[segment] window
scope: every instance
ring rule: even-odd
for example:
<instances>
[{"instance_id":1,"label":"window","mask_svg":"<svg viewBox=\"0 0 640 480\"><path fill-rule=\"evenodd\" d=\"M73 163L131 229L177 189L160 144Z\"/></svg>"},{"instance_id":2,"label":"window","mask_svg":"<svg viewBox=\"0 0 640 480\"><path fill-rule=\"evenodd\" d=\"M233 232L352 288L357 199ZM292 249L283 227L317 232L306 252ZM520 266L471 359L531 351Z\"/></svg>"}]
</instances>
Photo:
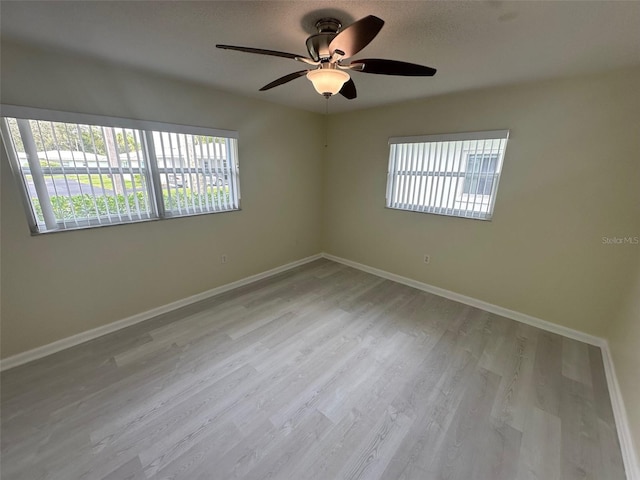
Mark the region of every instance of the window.
<instances>
[{"instance_id":1,"label":"window","mask_svg":"<svg viewBox=\"0 0 640 480\"><path fill-rule=\"evenodd\" d=\"M388 208L486 220L490 220L492 216L504 155L509 134L509 130L409 137L390 137L390 151L386 198L386 204Z\"/></svg>"},{"instance_id":2,"label":"window","mask_svg":"<svg viewBox=\"0 0 640 480\"><path fill-rule=\"evenodd\" d=\"M232 139L199 135L180 134L157 131L153 131L152 136L158 174L163 187L163 199L167 215L186 215L216 211L236 210L238 196L236 175L237 168L232 168L228 153L235 149Z\"/></svg>"},{"instance_id":3,"label":"window","mask_svg":"<svg viewBox=\"0 0 640 480\"><path fill-rule=\"evenodd\" d=\"M22 189L33 233L40 233L190 215L238 210L240 197L239 191L236 132L68 113L9 106L3 106L2 135L12 167Z\"/></svg>"},{"instance_id":4,"label":"window","mask_svg":"<svg viewBox=\"0 0 640 480\"><path fill-rule=\"evenodd\" d=\"M469 154L465 174L465 179L463 189L463 193L467 194L490 195L493 189L493 184L497 168L498 154Z\"/></svg>"}]
</instances>

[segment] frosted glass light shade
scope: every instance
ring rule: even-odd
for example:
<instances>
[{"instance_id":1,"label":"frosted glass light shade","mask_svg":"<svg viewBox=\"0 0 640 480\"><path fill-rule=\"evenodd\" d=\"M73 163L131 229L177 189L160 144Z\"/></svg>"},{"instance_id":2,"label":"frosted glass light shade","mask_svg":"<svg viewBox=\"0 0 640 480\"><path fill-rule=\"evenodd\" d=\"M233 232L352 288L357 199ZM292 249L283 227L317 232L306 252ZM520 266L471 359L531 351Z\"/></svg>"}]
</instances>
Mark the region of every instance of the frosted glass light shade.
<instances>
[{"instance_id":1,"label":"frosted glass light shade","mask_svg":"<svg viewBox=\"0 0 640 480\"><path fill-rule=\"evenodd\" d=\"M349 80L350 78L349 74L341 70L335 69L318 69L309 71L306 75L313 85L317 92L323 95L329 94L330 95L335 95L340 91L345 82Z\"/></svg>"}]
</instances>

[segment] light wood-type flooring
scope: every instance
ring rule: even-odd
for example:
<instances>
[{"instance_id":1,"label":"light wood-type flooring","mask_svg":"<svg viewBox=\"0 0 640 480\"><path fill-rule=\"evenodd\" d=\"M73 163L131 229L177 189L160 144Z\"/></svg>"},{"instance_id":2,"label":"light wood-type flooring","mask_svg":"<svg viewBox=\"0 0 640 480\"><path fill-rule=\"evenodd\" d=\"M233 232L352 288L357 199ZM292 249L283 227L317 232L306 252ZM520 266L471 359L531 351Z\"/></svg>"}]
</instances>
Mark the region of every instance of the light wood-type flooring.
<instances>
[{"instance_id":1,"label":"light wood-type flooring","mask_svg":"<svg viewBox=\"0 0 640 480\"><path fill-rule=\"evenodd\" d=\"M1 480L284 479L403 479L523 480L528 479L624 479L624 472L600 349L325 260L320 260L2 373L1 412Z\"/></svg>"}]
</instances>

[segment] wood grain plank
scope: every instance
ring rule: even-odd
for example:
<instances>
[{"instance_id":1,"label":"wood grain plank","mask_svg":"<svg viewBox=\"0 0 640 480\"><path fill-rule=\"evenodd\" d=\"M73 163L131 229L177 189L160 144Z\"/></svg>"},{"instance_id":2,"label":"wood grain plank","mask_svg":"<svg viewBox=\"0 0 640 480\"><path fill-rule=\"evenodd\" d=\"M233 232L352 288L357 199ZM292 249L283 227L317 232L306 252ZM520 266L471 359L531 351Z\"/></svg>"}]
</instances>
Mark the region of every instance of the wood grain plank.
<instances>
[{"instance_id":1,"label":"wood grain plank","mask_svg":"<svg viewBox=\"0 0 640 480\"><path fill-rule=\"evenodd\" d=\"M204 437L184 452L156 471L154 476L152 471L148 470L148 478L153 478L157 480L166 480L180 478L197 478L198 472L214 472L216 463L230 449L241 442L243 438L240 432L231 421L221 422ZM157 468L155 464L151 463L152 467Z\"/></svg>"},{"instance_id":2,"label":"wood grain plank","mask_svg":"<svg viewBox=\"0 0 640 480\"><path fill-rule=\"evenodd\" d=\"M347 462L336 478L347 480L355 480L360 479L375 480L381 478L388 464L398 448L399 448L403 438L407 433L411 424L410 418L396 411L393 407L389 407L372 429L356 448Z\"/></svg>"},{"instance_id":3,"label":"wood grain plank","mask_svg":"<svg viewBox=\"0 0 640 480\"><path fill-rule=\"evenodd\" d=\"M606 476L603 471L602 454L598 429L598 419L595 413L592 389L585 384L563 376L563 387L562 391L560 416L562 424L561 432L562 448L562 478L571 480L580 478L593 479L611 478L608 471Z\"/></svg>"},{"instance_id":4,"label":"wood grain plank","mask_svg":"<svg viewBox=\"0 0 640 480\"><path fill-rule=\"evenodd\" d=\"M588 345L569 338L562 337L562 374L566 377L575 381L583 383L588 386L592 386L592 378L590 369L589 352Z\"/></svg>"},{"instance_id":5,"label":"wood grain plank","mask_svg":"<svg viewBox=\"0 0 640 480\"><path fill-rule=\"evenodd\" d=\"M475 476L476 463L467 458L469 450L473 450L478 447L475 434L476 429L486 421L490 414L498 389L500 377L494 373L478 367L469 380L462 399L445 433L439 448L432 454L430 463L426 465L426 470L431 473L439 472L440 475L446 478L480 478ZM483 454L485 448L479 449L471 458L476 459Z\"/></svg>"},{"instance_id":6,"label":"wood grain plank","mask_svg":"<svg viewBox=\"0 0 640 480\"><path fill-rule=\"evenodd\" d=\"M540 332L538 338L533 374L534 406L552 415L559 416L560 412L560 400L562 389L562 337L553 333L545 332Z\"/></svg>"},{"instance_id":7,"label":"wood grain plank","mask_svg":"<svg viewBox=\"0 0 640 480\"><path fill-rule=\"evenodd\" d=\"M501 424L505 423L523 433L525 423L532 410L531 405L534 395L534 387L532 381L532 374L534 367L537 336L532 333L532 328L526 325L518 325L513 341L504 343L503 348L508 346L502 355L502 366L496 369L502 377L491 415Z\"/></svg>"},{"instance_id":8,"label":"wood grain plank","mask_svg":"<svg viewBox=\"0 0 640 480\"><path fill-rule=\"evenodd\" d=\"M102 480L147 480L147 477L144 472L139 458L137 456L125 463L103 478Z\"/></svg>"},{"instance_id":9,"label":"wood grain plank","mask_svg":"<svg viewBox=\"0 0 640 480\"><path fill-rule=\"evenodd\" d=\"M588 347L590 372L593 386L594 398L596 412L599 418L611 426L615 427L615 422L605 374L601 348L590 345Z\"/></svg>"},{"instance_id":10,"label":"wood grain plank","mask_svg":"<svg viewBox=\"0 0 640 480\"><path fill-rule=\"evenodd\" d=\"M562 480L561 457L561 422L560 418L538 408L534 407L528 420L523 436L520 451L518 457L518 470L516 480Z\"/></svg>"}]
</instances>

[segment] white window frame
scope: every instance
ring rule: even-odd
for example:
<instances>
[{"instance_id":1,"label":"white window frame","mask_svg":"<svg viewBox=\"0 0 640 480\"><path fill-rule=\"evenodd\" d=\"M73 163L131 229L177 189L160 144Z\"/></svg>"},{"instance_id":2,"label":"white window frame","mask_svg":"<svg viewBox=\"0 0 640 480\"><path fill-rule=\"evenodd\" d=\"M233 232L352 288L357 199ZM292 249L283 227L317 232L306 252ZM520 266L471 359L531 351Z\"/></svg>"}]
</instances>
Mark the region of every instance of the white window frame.
<instances>
[{"instance_id":1,"label":"white window frame","mask_svg":"<svg viewBox=\"0 0 640 480\"><path fill-rule=\"evenodd\" d=\"M389 137L390 148L387 177L386 196L386 207L392 209L490 221L492 217L505 154L509 137L509 130L488 131L399 137ZM482 194L476 189L475 193L465 192L465 183L470 180L467 170L470 155L478 155L489 158L493 155L497 155L496 167L492 174L492 188L489 195ZM475 179L488 175L482 172L482 163Z\"/></svg>"},{"instance_id":2,"label":"white window frame","mask_svg":"<svg viewBox=\"0 0 640 480\"><path fill-rule=\"evenodd\" d=\"M237 143L239 136L237 131L210 128L98 115L50 110L37 108L2 104L0 108L0 131L12 172L20 191L30 230L33 235L131 223L159 220L178 217L231 212L241 210ZM145 164L145 177L150 210L148 215L141 216L131 215L131 219L107 222L91 218L75 222L71 228L55 218L50 202L41 200L40 203L45 221L45 228L38 224L29 192L7 122L6 118L11 118L96 126L139 130L144 140L141 148ZM229 174L229 187L231 198L225 208L216 210L199 208L186 211L171 211L165 208L160 174L165 173L166 168L158 168L152 132L163 132L177 134L197 135L222 138L226 139L227 167L223 173ZM37 192L46 192L46 186L33 175L34 185ZM32 171L42 169L37 159L32 159L28 153L27 157ZM81 174L87 173L85 168L81 168ZM75 168L65 168L73 173ZM48 199L48 193L43 197Z\"/></svg>"}]
</instances>

